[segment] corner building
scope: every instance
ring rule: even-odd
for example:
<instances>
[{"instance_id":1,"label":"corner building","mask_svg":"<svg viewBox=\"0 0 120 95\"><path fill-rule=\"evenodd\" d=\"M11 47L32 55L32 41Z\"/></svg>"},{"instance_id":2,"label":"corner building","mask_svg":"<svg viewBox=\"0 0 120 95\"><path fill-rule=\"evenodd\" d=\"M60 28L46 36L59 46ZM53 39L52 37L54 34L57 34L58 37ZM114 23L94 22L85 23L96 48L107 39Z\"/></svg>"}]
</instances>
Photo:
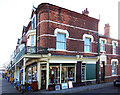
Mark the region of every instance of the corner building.
<instances>
[{"instance_id":1,"label":"corner building","mask_svg":"<svg viewBox=\"0 0 120 95\"><path fill-rule=\"evenodd\" d=\"M14 52L11 58L11 63L9 67L9 74L14 77L15 82L16 80L21 82L21 84L25 84L27 83L31 84L36 82L36 85L38 89L54 89L55 85L60 85L64 83L69 83L67 82L72 81L74 87L93 83L98 83L102 81L105 82L112 81L114 76L115 79L119 74L120 76L120 72L118 68L120 68L119 59L119 52L118 48L119 44L118 40L111 39L109 36L102 35L99 35L98 30L98 26L99 20L88 16L89 12L86 8L82 13L82 14L63 8L47 3L43 3L38 6L36 10L33 10L31 16L31 20L28 25L27 27L23 27L22 35L21 39L18 40L18 43ZM106 31L109 32L108 30L106 27ZM112 53L114 52L115 54Z\"/></svg>"}]
</instances>

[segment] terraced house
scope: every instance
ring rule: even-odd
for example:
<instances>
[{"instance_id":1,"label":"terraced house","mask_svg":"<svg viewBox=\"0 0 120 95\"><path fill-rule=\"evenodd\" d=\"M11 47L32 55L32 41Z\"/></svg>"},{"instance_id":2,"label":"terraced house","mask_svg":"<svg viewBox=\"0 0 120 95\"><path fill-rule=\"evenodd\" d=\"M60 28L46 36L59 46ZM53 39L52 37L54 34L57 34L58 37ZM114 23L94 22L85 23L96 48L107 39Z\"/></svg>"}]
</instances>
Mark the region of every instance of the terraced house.
<instances>
[{"instance_id":1,"label":"terraced house","mask_svg":"<svg viewBox=\"0 0 120 95\"><path fill-rule=\"evenodd\" d=\"M27 27L23 26L22 37L18 40L16 48L11 58L11 62L8 67L9 75L14 78L14 81L18 81L22 84L30 84L37 87L37 89L55 89L55 85L60 85L61 89L63 84L72 80L73 86L79 86L84 85L87 83L96 83L113 81L113 79L120 75L120 54L119 49L120 51L119 45L120 41L116 39L110 38L110 25L106 24L104 28L104 35L100 35L98 32L98 26L99 20L88 16L89 12L86 8L82 13L82 14L63 8L47 3L41 3L37 8L33 9L31 16L31 20Z\"/></svg>"}]
</instances>

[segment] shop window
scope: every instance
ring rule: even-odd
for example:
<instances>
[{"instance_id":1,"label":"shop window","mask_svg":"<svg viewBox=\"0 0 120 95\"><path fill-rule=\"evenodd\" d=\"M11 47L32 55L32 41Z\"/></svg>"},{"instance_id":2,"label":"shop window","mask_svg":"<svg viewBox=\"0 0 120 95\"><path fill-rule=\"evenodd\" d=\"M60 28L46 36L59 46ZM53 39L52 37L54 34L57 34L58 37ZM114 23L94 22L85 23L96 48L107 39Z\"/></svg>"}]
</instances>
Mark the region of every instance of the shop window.
<instances>
[{"instance_id":1,"label":"shop window","mask_svg":"<svg viewBox=\"0 0 120 95\"><path fill-rule=\"evenodd\" d=\"M62 67L61 76L61 82L64 83L68 82L69 81L74 81L75 73L75 68L73 67Z\"/></svg>"},{"instance_id":2,"label":"shop window","mask_svg":"<svg viewBox=\"0 0 120 95\"><path fill-rule=\"evenodd\" d=\"M67 64L56 64L58 65L54 64L52 64L54 65L50 64L49 71L49 84L54 84L67 83L69 81L75 81L75 64L69 64L65 63Z\"/></svg>"},{"instance_id":3,"label":"shop window","mask_svg":"<svg viewBox=\"0 0 120 95\"><path fill-rule=\"evenodd\" d=\"M33 66L32 69L32 80L37 80L37 66Z\"/></svg>"},{"instance_id":4,"label":"shop window","mask_svg":"<svg viewBox=\"0 0 120 95\"><path fill-rule=\"evenodd\" d=\"M54 67L50 67L49 70L50 73L48 74L50 74L49 81L50 84L59 84L60 82L60 67L58 66Z\"/></svg>"},{"instance_id":5,"label":"shop window","mask_svg":"<svg viewBox=\"0 0 120 95\"><path fill-rule=\"evenodd\" d=\"M30 66L28 69L28 83L31 83L32 75L32 68Z\"/></svg>"},{"instance_id":6,"label":"shop window","mask_svg":"<svg viewBox=\"0 0 120 95\"><path fill-rule=\"evenodd\" d=\"M81 76L82 74L81 78L83 82L84 81L86 80L86 64L83 63L82 66Z\"/></svg>"},{"instance_id":7,"label":"shop window","mask_svg":"<svg viewBox=\"0 0 120 95\"><path fill-rule=\"evenodd\" d=\"M117 73L117 62L113 61L112 64L112 75L116 75Z\"/></svg>"}]
</instances>

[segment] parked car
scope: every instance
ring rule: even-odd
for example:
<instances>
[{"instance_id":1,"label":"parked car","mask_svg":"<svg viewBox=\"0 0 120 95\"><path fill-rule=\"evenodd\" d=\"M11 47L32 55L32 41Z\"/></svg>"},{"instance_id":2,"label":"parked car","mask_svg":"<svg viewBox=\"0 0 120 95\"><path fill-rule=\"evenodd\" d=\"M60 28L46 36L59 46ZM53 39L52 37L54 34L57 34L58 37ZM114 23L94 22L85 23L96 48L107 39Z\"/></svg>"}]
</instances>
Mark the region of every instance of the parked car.
<instances>
[{"instance_id":1,"label":"parked car","mask_svg":"<svg viewBox=\"0 0 120 95\"><path fill-rule=\"evenodd\" d=\"M114 83L113 81L114 86L120 86L120 76L118 76L114 81Z\"/></svg>"}]
</instances>

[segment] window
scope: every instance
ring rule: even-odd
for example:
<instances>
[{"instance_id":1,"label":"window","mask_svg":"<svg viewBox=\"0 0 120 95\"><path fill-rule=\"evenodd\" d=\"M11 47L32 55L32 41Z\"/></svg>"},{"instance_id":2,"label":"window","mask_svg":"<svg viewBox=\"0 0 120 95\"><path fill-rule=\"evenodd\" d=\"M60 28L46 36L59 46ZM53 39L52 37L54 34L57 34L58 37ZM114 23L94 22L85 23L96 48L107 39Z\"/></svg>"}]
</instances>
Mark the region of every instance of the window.
<instances>
[{"instance_id":1,"label":"window","mask_svg":"<svg viewBox=\"0 0 120 95\"><path fill-rule=\"evenodd\" d=\"M31 30L33 30L33 19L31 22Z\"/></svg>"},{"instance_id":2,"label":"window","mask_svg":"<svg viewBox=\"0 0 120 95\"><path fill-rule=\"evenodd\" d=\"M74 83L75 79L75 64L74 63L68 64L70 63L66 63L56 64L52 63L48 65L50 66L49 69L49 84L54 84L67 83L69 81L73 81Z\"/></svg>"},{"instance_id":3,"label":"window","mask_svg":"<svg viewBox=\"0 0 120 95\"><path fill-rule=\"evenodd\" d=\"M91 38L87 38L86 36L84 43L84 51L87 52L91 52Z\"/></svg>"},{"instance_id":4,"label":"window","mask_svg":"<svg viewBox=\"0 0 120 95\"><path fill-rule=\"evenodd\" d=\"M81 80L84 81L86 80L86 64L84 62L82 65L81 78Z\"/></svg>"},{"instance_id":5,"label":"window","mask_svg":"<svg viewBox=\"0 0 120 95\"><path fill-rule=\"evenodd\" d=\"M103 40L101 40L101 51L105 51L105 41Z\"/></svg>"},{"instance_id":6,"label":"window","mask_svg":"<svg viewBox=\"0 0 120 95\"><path fill-rule=\"evenodd\" d=\"M34 28L36 28L36 14L34 17Z\"/></svg>"},{"instance_id":7,"label":"window","mask_svg":"<svg viewBox=\"0 0 120 95\"><path fill-rule=\"evenodd\" d=\"M113 42L113 54L116 54L116 44L117 43Z\"/></svg>"},{"instance_id":8,"label":"window","mask_svg":"<svg viewBox=\"0 0 120 95\"><path fill-rule=\"evenodd\" d=\"M74 81L74 80L75 74L74 76L75 72L75 68L73 67L68 67L64 66L62 67L61 78L61 83L65 83L69 81Z\"/></svg>"},{"instance_id":9,"label":"window","mask_svg":"<svg viewBox=\"0 0 120 95\"><path fill-rule=\"evenodd\" d=\"M34 48L35 44L34 35L32 35L31 38L31 44L30 51L31 53L35 53L35 46Z\"/></svg>"},{"instance_id":10,"label":"window","mask_svg":"<svg viewBox=\"0 0 120 95\"><path fill-rule=\"evenodd\" d=\"M57 33L56 44L56 49L65 50L66 50L66 35L61 33Z\"/></svg>"},{"instance_id":11,"label":"window","mask_svg":"<svg viewBox=\"0 0 120 95\"><path fill-rule=\"evenodd\" d=\"M32 35L31 38L31 46L34 46L34 35Z\"/></svg>"},{"instance_id":12,"label":"window","mask_svg":"<svg viewBox=\"0 0 120 95\"><path fill-rule=\"evenodd\" d=\"M50 67L49 70L50 74L49 72L50 75L49 84L52 84L50 83L55 84L59 84L60 82L60 67L58 66L54 66L56 67Z\"/></svg>"},{"instance_id":13,"label":"window","mask_svg":"<svg viewBox=\"0 0 120 95\"><path fill-rule=\"evenodd\" d=\"M112 75L116 75L117 73L117 62L113 61L112 64Z\"/></svg>"}]
</instances>

